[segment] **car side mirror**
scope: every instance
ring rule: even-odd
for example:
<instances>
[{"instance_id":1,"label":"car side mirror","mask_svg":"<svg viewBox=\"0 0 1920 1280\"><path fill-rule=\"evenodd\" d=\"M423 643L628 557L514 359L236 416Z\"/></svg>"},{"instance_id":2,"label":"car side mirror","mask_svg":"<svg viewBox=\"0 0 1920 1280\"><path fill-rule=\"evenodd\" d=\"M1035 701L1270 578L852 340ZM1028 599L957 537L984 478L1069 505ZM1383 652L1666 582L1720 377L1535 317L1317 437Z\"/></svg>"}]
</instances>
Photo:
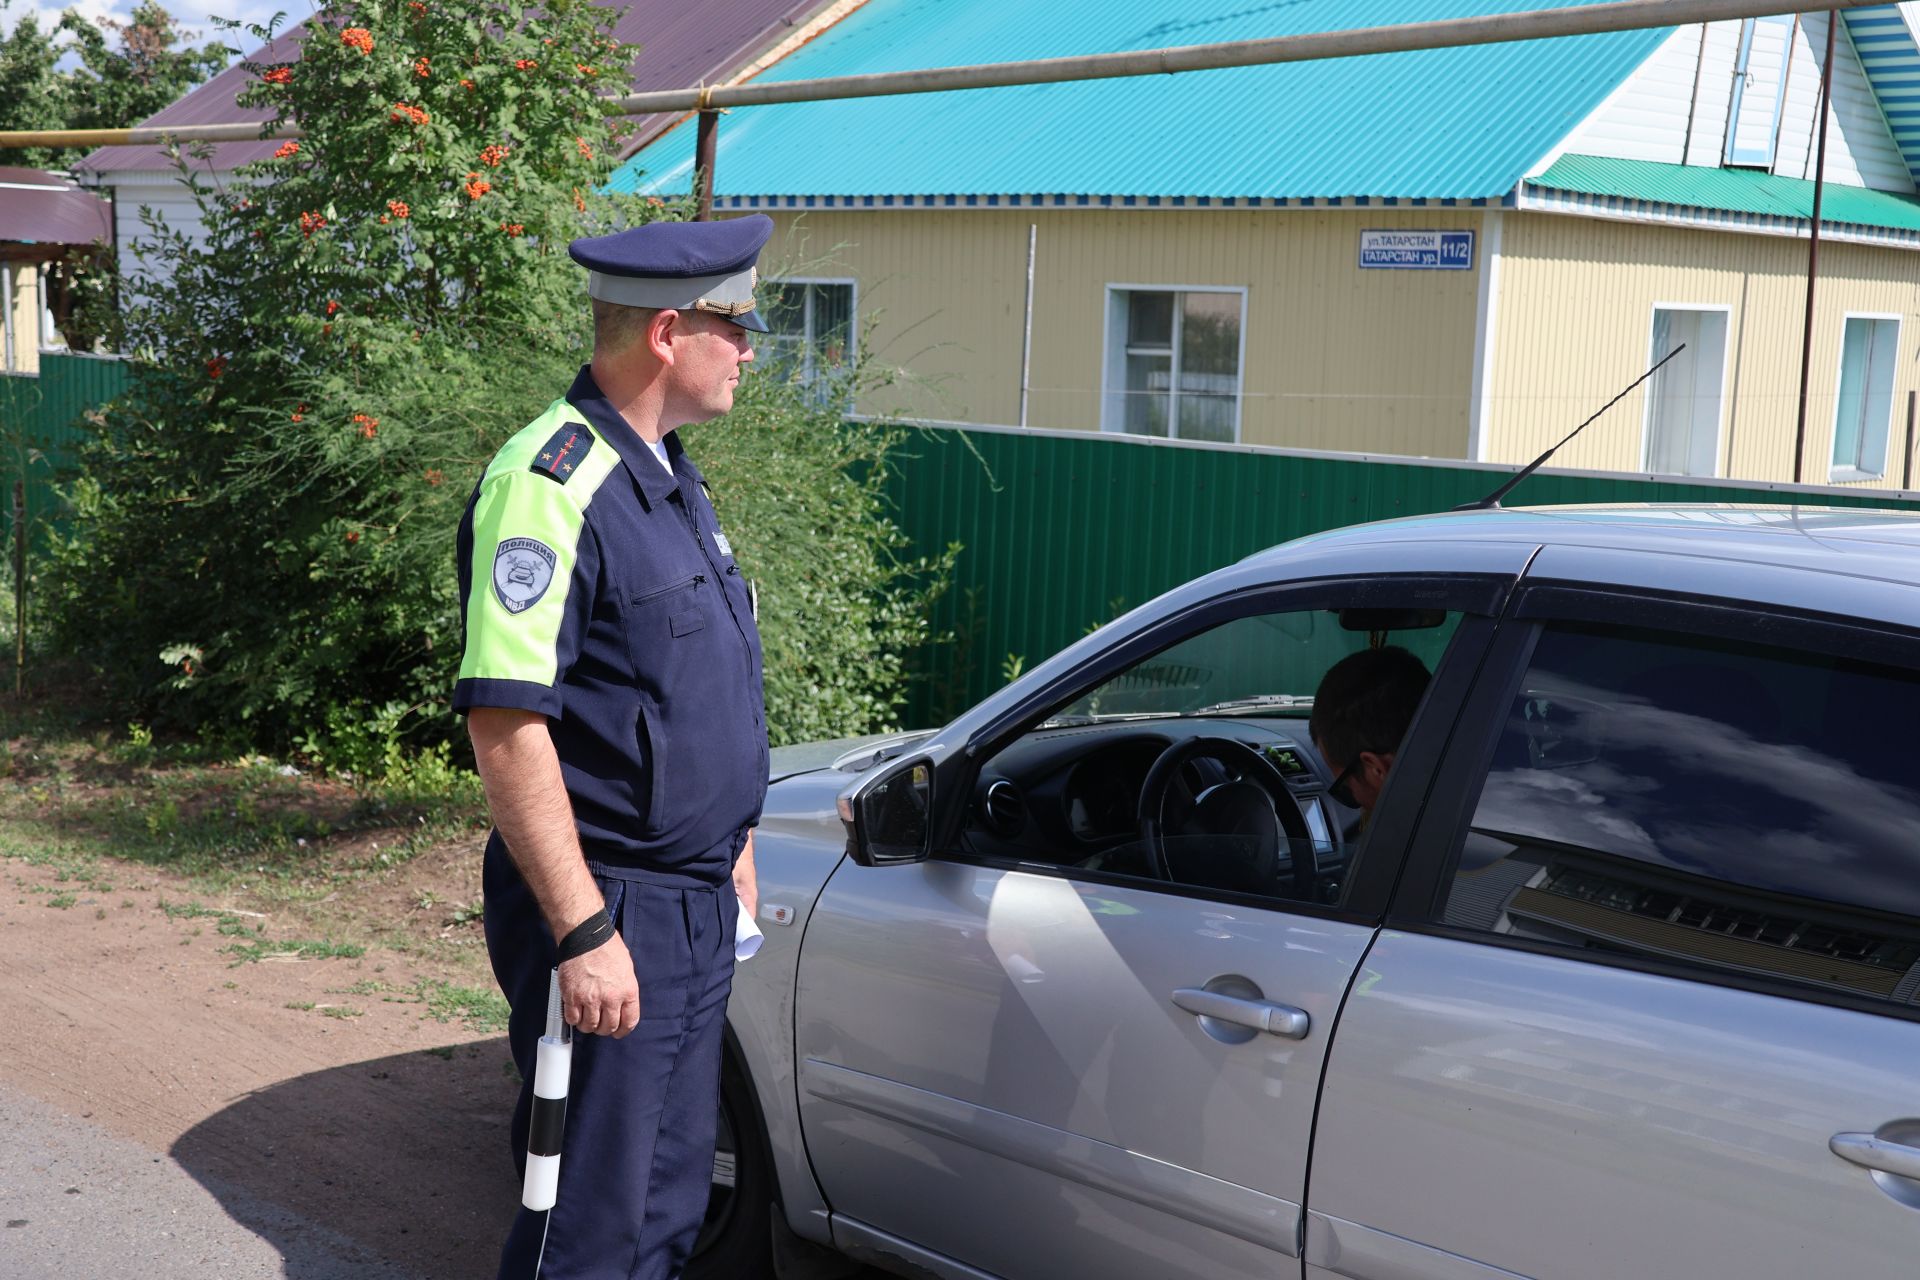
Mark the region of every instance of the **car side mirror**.
<instances>
[{"instance_id":1,"label":"car side mirror","mask_svg":"<svg viewBox=\"0 0 1920 1280\"><path fill-rule=\"evenodd\" d=\"M927 759L918 759L892 768L841 794L838 811L849 832L849 854L858 865L874 867L922 862L931 855L932 766Z\"/></svg>"}]
</instances>

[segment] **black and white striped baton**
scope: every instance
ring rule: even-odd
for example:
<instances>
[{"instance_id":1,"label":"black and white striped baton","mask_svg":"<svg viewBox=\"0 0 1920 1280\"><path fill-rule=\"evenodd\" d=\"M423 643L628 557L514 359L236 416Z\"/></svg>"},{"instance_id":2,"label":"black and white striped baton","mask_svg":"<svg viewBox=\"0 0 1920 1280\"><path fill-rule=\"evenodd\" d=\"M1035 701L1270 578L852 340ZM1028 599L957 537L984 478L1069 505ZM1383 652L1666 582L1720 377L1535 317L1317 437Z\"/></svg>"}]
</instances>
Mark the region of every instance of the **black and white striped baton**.
<instances>
[{"instance_id":1,"label":"black and white striped baton","mask_svg":"<svg viewBox=\"0 0 1920 1280\"><path fill-rule=\"evenodd\" d=\"M555 1205L571 1063L572 1030L563 1017L557 967L552 971L545 1033L538 1042L526 1166L523 1187L523 1207L535 1211L548 1211Z\"/></svg>"}]
</instances>

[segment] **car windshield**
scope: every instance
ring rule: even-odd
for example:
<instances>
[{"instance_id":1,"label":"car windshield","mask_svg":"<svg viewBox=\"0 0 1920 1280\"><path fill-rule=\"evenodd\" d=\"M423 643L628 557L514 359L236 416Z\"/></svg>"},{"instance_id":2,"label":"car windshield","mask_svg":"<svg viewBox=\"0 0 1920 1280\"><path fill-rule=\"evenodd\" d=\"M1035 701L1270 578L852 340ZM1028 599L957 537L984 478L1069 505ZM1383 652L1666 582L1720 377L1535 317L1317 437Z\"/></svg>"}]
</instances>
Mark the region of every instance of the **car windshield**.
<instances>
[{"instance_id":1,"label":"car windshield","mask_svg":"<svg viewBox=\"0 0 1920 1280\"><path fill-rule=\"evenodd\" d=\"M1347 654L1373 640L1407 646L1432 664L1451 635L1455 619L1413 630L1367 634L1343 626L1339 616L1322 610L1254 615L1216 627L1151 656L1060 709L1043 728L1111 720L1217 715L1307 718L1312 712L1314 692L1327 669Z\"/></svg>"}]
</instances>

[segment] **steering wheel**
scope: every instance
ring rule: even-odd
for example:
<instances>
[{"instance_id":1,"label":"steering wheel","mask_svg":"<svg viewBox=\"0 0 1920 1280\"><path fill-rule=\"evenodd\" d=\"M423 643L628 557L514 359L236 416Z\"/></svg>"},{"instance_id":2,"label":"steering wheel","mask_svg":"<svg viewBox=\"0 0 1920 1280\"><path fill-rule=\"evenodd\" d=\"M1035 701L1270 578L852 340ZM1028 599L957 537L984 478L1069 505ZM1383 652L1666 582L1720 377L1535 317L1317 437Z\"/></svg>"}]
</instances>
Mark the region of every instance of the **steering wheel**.
<instances>
[{"instance_id":1,"label":"steering wheel","mask_svg":"<svg viewBox=\"0 0 1920 1280\"><path fill-rule=\"evenodd\" d=\"M1273 819L1264 831L1256 831L1252 870L1256 876L1264 873L1268 883L1277 872L1277 834L1284 837L1293 851L1291 857L1293 898L1313 902L1317 876L1311 832L1279 769L1261 753L1240 741L1219 737L1201 736L1174 742L1160 754L1149 769L1142 784L1138 812L1142 840L1157 875L1172 882L1164 830L1164 805L1179 768L1196 758L1210 758L1238 766L1242 776L1238 783L1226 783L1203 792L1197 803L1203 807L1216 794L1230 807L1245 810L1244 797L1229 794L1232 789L1245 788L1255 795L1260 819Z\"/></svg>"}]
</instances>

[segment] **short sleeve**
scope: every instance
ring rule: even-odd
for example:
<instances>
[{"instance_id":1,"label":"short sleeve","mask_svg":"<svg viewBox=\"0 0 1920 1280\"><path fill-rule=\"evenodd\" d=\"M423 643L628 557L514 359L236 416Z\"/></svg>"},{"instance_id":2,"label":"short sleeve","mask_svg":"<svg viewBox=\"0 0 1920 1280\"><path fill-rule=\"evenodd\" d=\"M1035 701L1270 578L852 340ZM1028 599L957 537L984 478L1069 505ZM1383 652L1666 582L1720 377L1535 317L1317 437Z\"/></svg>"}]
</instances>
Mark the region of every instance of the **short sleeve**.
<instances>
[{"instance_id":1,"label":"short sleeve","mask_svg":"<svg viewBox=\"0 0 1920 1280\"><path fill-rule=\"evenodd\" d=\"M560 680L578 657L592 611L599 566L598 548L582 507L568 488L536 472L514 467L486 477L475 494L460 537L465 643L453 700L456 712L479 707L520 708L556 718L561 712Z\"/></svg>"}]
</instances>

